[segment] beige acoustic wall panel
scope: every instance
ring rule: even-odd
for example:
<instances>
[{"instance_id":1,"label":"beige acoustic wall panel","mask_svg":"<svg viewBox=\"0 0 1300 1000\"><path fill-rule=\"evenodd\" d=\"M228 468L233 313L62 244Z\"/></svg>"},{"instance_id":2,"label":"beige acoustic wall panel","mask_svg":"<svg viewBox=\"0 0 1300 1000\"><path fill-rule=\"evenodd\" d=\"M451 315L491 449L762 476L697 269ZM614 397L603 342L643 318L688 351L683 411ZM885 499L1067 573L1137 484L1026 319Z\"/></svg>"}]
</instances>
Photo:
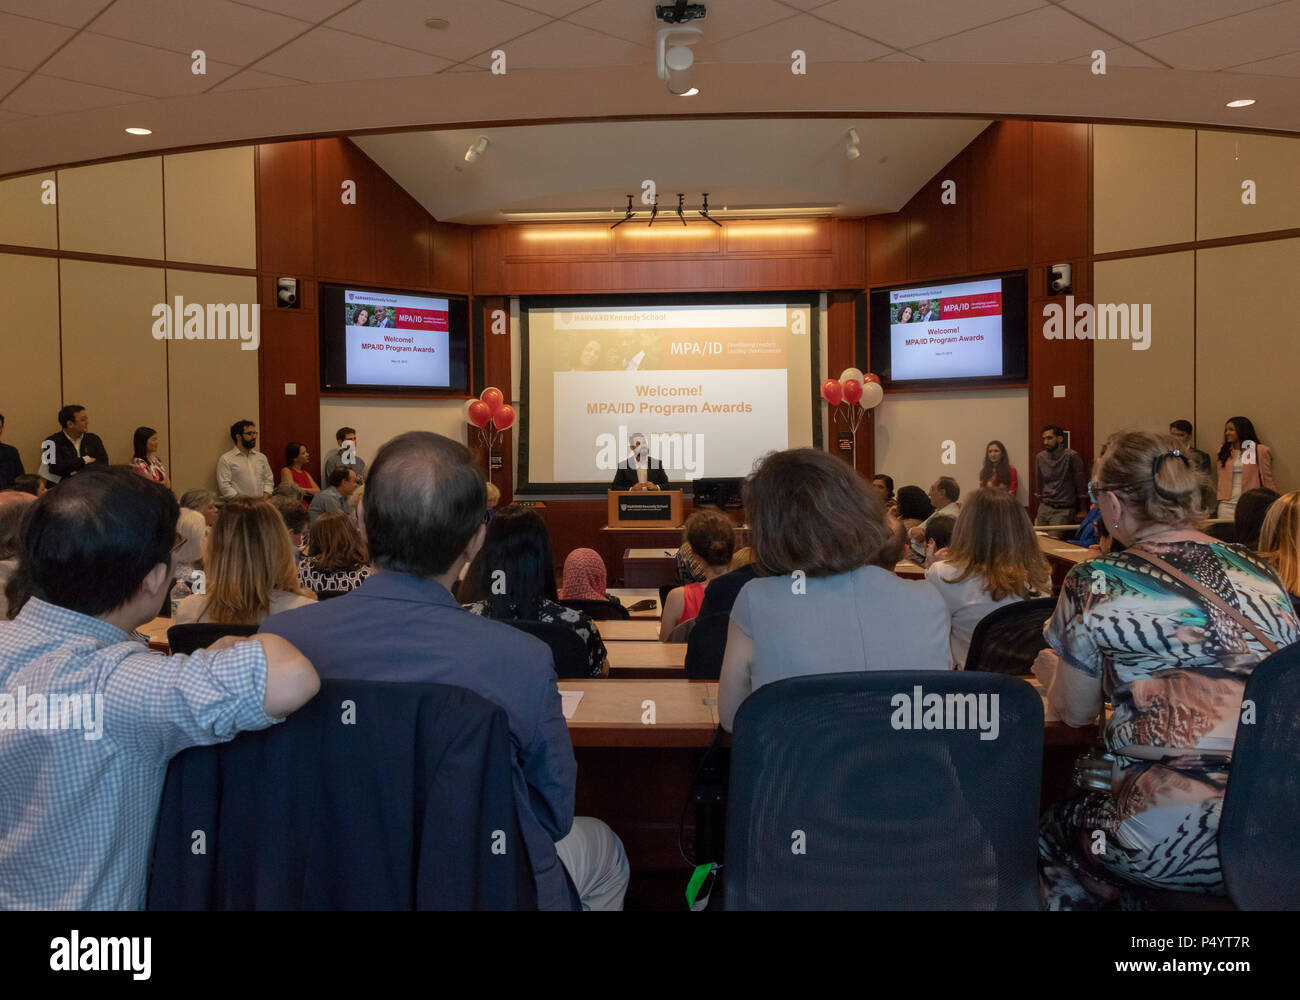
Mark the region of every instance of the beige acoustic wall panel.
<instances>
[{"instance_id":1,"label":"beige acoustic wall panel","mask_svg":"<svg viewBox=\"0 0 1300 1000\"><path fill-rule=\"evenodd\" d=\"M1198 134L1197 226L1199 239L1204 240L1300 227L1300 138L1203 131ZM1249 180L1254 184L1254 204L1243 203L1243 184Z\"/></svg>"},{"instance_id":2,"label":"beige acoustic wall panel","mask_svg":"<svg viewBox=\"0 0 1300 1000\"><path fill-rule=\"evenodd\" d=\"M57 248L58 235L56 178L53 172L37 173L0 181L0 244L51 249Z\"/></svg>"},{"instance_id":3,"label":"beige acoustic wall panel","mask_svg":"<svg viewBox=\"0 0 1300 1000\"><path fill-rule=\"evenodd\" d=\"M940 475L956 478L963 496L977 489L985 448L990 440L1002 440L1019 477L1018 501L1027 506L1029 471L1032 458L1028 436L1028 396L1026 390L979 391L890 394L875 412L875 471L894 477L896 490L906 485L918 485L925 491ZM950 440L955 464L944 464L943 459ZM843 424L832 424L833 433L843 428ZM865 427L859 430L859 448L861 444Z\"/></svg>"},{"instance_id":4,"label":"beige acoustic wall panel","mask_svg":"<svg viewBox=\"0 0 1300 1000\"><path fill-rule=\"evenodd\" d=\"M0 253L0 300L5 306L0 312L0 411L6 419L2 440L18 449L27 472L39 471L40 442L57 428L56 415L61 404L60 393L61 376L59 330L58 263L54 258Z\"/></svg>"},{"instance_id":5,"label":"beige acoustic wall panel","mask_svg":"<svg viewBox=\"0 0 1300 1000\"><path fill-rule=\"evenodd\" d=\"M163 163L167 260L252 269L256 267L256 210L255 206L253 146L245 146L164 156Z\"/></svg>"},{"instance_id":6,"label":"beige acoustic wall panel","mask_svg":"<svg viewBox=\"0 0 1300 1000\"><path fill-rule=\"evenodd\" d=\"M1284 492L1300 488L1300 422L1297 418L1297 388L1300 384L1300 352L1297 348L1295 323L1289 320L1285 300L1300 270L1300 239L1245 244L1197 252L1197 360L1196 383L1199 447L1212 452L1221 444L1224 421L1237 414L1251 418L1261 439L1273 452L1277 490Z\"/></svg>"},{"instance_id":7,"label":"beige acoustic wall panel","mask_svg":"<svg viewBox=\"0 0 1300 1000\"><path fill-rule=\"evenodd\" d=\"M66 251L155 259L164 257L162 172L161 157L142 158L60 170L58 174L60 248Z\"/></svg>"},{"instance_id":8,"label":"beige acoustic wall panel","mask_svg":"<svg viewBox=\"0 0 1300 1000\"><path fill-rule=\"evenodd\" d=\"M162 461L168 462L166 344L152 338L153 307L165 300L163 269L63 259L60 263L64 402L84 405L89 411L90 429L101 437L112 464L130 463L134 429L145 424L159 430Z\"/></svg>"},{"instance_id":9,"label":"beige acoustic wall panel","mask_svg":"<svg viewBox=\"0 0 1300 1000\"><path fill-rule=\"evenodd\" d=\"M233 421L243 418L259 421L258 350L244 349L242 340L228 338L234 331L227 326L228 339L174 339L167 344L170 399L171 478L178 496L190 488L216 489L215 465L219 456L231 447L228 430ZM245 305L248 329L252 323L252 310L257 304L256 278L168 269L167 274L167 296L170 304L180 295L184 306L201 305L204 310L204 333L208 332L208 306ZM185 332L179 324L174 327L174 335ZM212 317L219 320L222 314L213 309ZM278 471L278 463L272 458L273 467Z\"/></svg>"},{"instance_id":10,"label":"beige acoustic wall panel","mask_svg":"<svg viewBox=\"0 0 1300 1000\"><path fill-rule=\"evenodd\" d=\"M1188 242L1195 238L1195 194L1196 132L1190 129L1097 125L1094 130L1094 250L1099 253Z\"/></svg>"},{"instance_id":11,"label":"beige acoustic wall panel","mask_svg":"<svg viewBox=\"0 0 1300 1000\"><path fill-rule=\"evenodd\" d=\"M470 429L463 416L464 400L392 400L349 398L321 398L320 421L321 438L318 455L322 456L337 447L333 434L341 427L349 426L357 429L357 453L369 466L382 444L394 437L409 430L429 430L440 434L466 445ZM472 431L477 440L477 429Z\"/></svg>"},{"instance_id":12,"label":"beige acoustic wall panel","mask_svg":"<svg viewBox=\"0 0 1300 1000\"><path fill-rule=\"evenodd\" d=\"M1195 276L1193 251L1096 263L1094 267L1095 303L1130 306L1137 306L1141 318L1143 307L1150 305L1150 330L1142 323L1143 340L1097 340L1094 355L1094 440L1099 448L1112 432L1131 429L1167 433L1169 423L1176 419L1194 420ZM1148 346L1142 350L1133 349L1144 341Z\"/></svg>"}]
</instances>

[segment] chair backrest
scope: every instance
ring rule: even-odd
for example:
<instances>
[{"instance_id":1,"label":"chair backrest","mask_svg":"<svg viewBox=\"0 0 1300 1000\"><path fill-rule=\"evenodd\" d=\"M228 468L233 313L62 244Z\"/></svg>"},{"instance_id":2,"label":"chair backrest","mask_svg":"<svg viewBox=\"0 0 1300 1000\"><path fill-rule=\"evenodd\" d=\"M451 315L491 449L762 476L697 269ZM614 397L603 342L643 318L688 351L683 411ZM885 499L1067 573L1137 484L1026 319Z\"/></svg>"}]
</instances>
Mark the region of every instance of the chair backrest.
<instances>
[{"instance_id":1,"label":"chair backrest","mask_svg":"<svg viewBox=\"0 0 1300 1000\"><path fill-rule=\"evenodd\" d=\"M318 590L314 592L318 600L321 601L343 596L351 591L329 590Z\"/></svg>"},{"instance_id":2,"label":"chair backrest","mask_svg":"<svg viewBox=\"0 0 1300 1000\"><path fill-rule=\"evenodd\" d=\"M449 685L324 680L319 695L282 724L215 745L190 748L171 760L161 800L148 899L149 909L276 910L505 909L536 908L536 886L523 842L513 784L514 755L505 711L473 692ZM204 851L194 851L196 829L204 832Z\"/></svg>"},{"instance_id":3,"label":"chair backrest","mask_svg":"<svg viewBox=\"0 0 1300 1000\"><path fill-rule=\"evenodd\" d=\"M574 630L564 625L520 619L502 619L503 623L529 633L547 643L551 650L556 674L560 680L591 677L591 667L586 645Z\"/></svg>"},{"instance_id":4,"label":"chair backrest","mask_svg":"<svg viewBox=\"0 0 1300 1000\"><path fill-rule=\"evenodd\" d=\"M1226 543L1231 544L1236 542L1236 530L1235 523L1226 522L1206 526L1206 533L1217 540Z\"/></svg>"},{"instance_id":5,"label":"chair backrest","mask_svg":"<svg viewBox=\"0 0 1300 1000\"><path fill-rule=\"evenodd\" d=\"M1236 906L1242 909L1300 910L1300 760L1300 644L1294 644L1275 653L1256 666L1246 684L1219 828L1219 854L1227 892Z\"/></svg>"},{"instance_id":6,"label":"chair backrest","mask_svg":"<svg viewBox=\"0 0 1300 1000\"><path fill-rule=\"evenodd\" d=\"M594 620L630 620L630 614L625 606L608 601L598 600L562 600L558 602L562 605L584 613Z\"/></svg>"},{"instance_id":7,"label":"chair backrest","mask_svg":"<svg viewBox=\"0 0 1300 1000\"><path fill-rule=\"evenodd\" d=\"M1037 654L1047 645L1043 637L1043 627L1055 609L1057 599L1048 597L1013 603L996 609L979 622L973 632L965 664L965 670L1020 675L1029 674Z\"/></svg>"},{"instance_id":8,"label":"chair backrest","mask_svg":"<svg viewBox=\"0 0 1300 1000\"><path fill-rule=\"evenodd\" d=\"M793 678L760 687L742 703L734 724L724 877L726 909L1039 909L1038 829L1044 714L1040 696L1023 680L999 675L944 671L865 671Z\"/></svg>"},{"instance_id":9,"label":"chair backrest","mask_svg":"<svg viewBox=\"0 0 1300 1000\"><path fill-rule=\"evenodd\" d=\"M696 626L698 621L698 617L692 618L678 623L671 631L666 641L673 644L687 643Z\"/></svg>"},{"instance_id":10,"label":"chair backrest","mask_svg":"<svg viewBox=\"0 0 1300 1000\"><path fill-rule=\"evenodd\" d=\"M720 676L727 638L730 615L725 613L700 616L695 619L696 625L689 635L685 660L685 669L687 678L717 680Z\"/></svg>"},{"instance_id":11,"label":"chair backrest","mask_svg":"<svg viewBox=\"0 0 1300 1000\"><path fill-rule=\"evenodd\" d=\"M219 639L227 635L242 636L251 636L258 631L259 625L246 625L199 623L170 626L167 631L168 644L172 653L188 654L207 647Z\"/></svg>"}]
</instances>

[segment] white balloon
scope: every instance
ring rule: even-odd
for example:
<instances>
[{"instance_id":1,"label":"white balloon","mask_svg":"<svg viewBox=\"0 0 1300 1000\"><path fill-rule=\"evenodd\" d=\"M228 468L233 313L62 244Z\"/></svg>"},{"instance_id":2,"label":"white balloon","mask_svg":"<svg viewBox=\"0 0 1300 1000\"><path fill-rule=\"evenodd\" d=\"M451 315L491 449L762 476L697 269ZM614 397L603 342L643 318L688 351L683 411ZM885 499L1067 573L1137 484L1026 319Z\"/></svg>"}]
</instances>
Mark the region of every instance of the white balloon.
<instances>
[{"instance_id":1,"label":"white balloon","mask_svg":"<svg viewBox=\"0 0 1300 1000\"><path fill-rule=\"evenodd\" d=\"M864 383L864 376L862 371L855 367L850 367L845 369L838 379L842 382L852 379L860 383Z\"/></svg>"},{"instance_id":2,"label":"white balloon","mask_svg":"<svg viewBox=\"0 0 1300 1000\"><path fill-rule=\"evenodd\" d=\"M860 405L865 409L873 409L883 401L884 393L882 388L878 383L868 382L863 384L863 390Z\"/></svg>"},{"instance_id":3,"label":"white balloon","mask_svg":"<svg viewBox=\"0 0 1300 1000\"><path fill-rule=\"evenodd\" d=\"M462 415L464 421L473 425L469 418L469 407L478 400L474 398L466 400L463 406Z\"/></svg>"}]
</instances>

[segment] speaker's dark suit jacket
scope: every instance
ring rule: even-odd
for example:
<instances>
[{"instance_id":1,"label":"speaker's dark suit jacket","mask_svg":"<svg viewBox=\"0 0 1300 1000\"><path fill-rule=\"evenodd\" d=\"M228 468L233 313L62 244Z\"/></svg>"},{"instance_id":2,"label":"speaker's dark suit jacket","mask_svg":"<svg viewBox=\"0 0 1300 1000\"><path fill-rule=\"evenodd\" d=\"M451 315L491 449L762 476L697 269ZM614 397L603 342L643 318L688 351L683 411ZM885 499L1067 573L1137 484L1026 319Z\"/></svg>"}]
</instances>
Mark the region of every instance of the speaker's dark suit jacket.
<instances>
[{"instance_id":1,"label":"speaker's dark suit jacket","mask_svg":"<svg viewBox=\"0 0 1300 1000\"><path fill-rule=\"evenodd\" d=\"M109 459L101 440L97 435L87 432L83 437L80 454L64 433L59 431L44 440L55 442L55 460L50 466L50 471L63 478L74 474L85 467L84 456L92 456L99 465L109 465Z\"/></svg>"},{"instance_id":2,"label":"speaker's dark suit jacket","mask_svg":"<svg viewBox=\"0 0 1300 1000\"><path fill-rule=\"evenodd\" d=\"M630 490L637 484L638 480L636 465L631 459L620 464L612 483L609 489L616 490ZM647 480L657 485L662 489L668 489L669 481L660 461L650 458L647 462Z\"/></svg>"}]
</instances>

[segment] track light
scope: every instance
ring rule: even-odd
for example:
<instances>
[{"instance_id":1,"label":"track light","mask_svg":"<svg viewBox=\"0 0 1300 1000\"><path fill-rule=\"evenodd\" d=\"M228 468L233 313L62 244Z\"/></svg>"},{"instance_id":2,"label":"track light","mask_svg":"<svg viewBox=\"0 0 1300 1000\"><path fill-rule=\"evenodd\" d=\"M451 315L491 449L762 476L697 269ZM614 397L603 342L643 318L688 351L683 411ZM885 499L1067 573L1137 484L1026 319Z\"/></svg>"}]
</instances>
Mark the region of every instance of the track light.
<instances>
[{"instance_id":1,"label":"track light","mask_svg":"<svg viewBox=\"0 0 1300 1000\"><path fill-rule=\"evenodd\" d=\"M690 46L699 41L703 34L700 28L677 26L659 29L657 33L658 78L667 82L669 92L678 96L692 96L700 91L692 83L694 56Z\"/></svg>"},{"instance_id":2,"label":"track light","mask_svg":"<svg viewBox=\"0 0 1300 1000\"><path fill-rule=\"evenodd\" d=\"M465 163L475 164L487 148L489 144L489 138L480 136L478 140L469 147L464 156Z\"/></svg>"},{"instance_id":3,"label":"track light","mask_svg":"<svg viewBox=\"0 0 1300 1000\"><path fill-rule=\"evenodd\" d=\"M850 160L855 160L861 155L860 144L860 140L855 128L848 128L846 135L845 155Z\"/></svg>"}]
</instances>

